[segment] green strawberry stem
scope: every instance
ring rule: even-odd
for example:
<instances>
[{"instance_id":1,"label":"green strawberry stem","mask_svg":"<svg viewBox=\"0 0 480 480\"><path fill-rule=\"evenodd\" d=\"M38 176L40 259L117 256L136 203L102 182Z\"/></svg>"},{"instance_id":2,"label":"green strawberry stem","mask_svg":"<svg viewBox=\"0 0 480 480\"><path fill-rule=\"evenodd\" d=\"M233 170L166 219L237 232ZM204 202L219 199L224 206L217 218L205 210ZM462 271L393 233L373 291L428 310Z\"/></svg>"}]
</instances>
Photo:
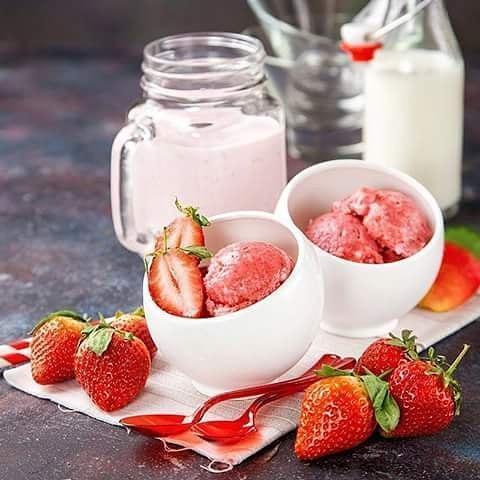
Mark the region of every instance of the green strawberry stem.
<instances>
[{"instance_id":1,"label":"green strawberry stem","mask_svg":"<svg viewBox=\"0 0 480 480\"><path fill-rule=\"evenodd\" d=\"M415 335L412 335L412 331L407 329L403 329L401 333L401 338L398 337L391 333L389 334L390 338L388 343L393 346L404 348L406 350L405 354L413 360L417 360L419 358L417 350L418 343L416 342L417 338Z\"/></svg>"},{"instance_id":2,"label":"green strawberry stem","mask_svg":"<svg viewBox=\"0 0 480 480\"><path fill-rule=\"evenodd\" d=\"M196 257L201 260L206 259L213 257L213 253L206 247L202 246L188 246L184 247L180 247L180 250L187 254L192 255Z\"/></svg>"},{"instance_id":3,"label":"green strawberry stem","mask_svg":"<svg viewBox=\"0 0 480 480\"><path fill-rule=\"evenodd\" d=\"M460 413L462 398L462 394L461 387L458 381L453 378L453 375L460 363L470 347L469 345L465 344L462 350L452 364L448 365L444 356L437 355L434 349L430 347L427 352L427 361L429 361L431 365L431 369L425 373L429 375L439 375L442 379L445 388L451 388L455 405L455 416Z\"/></svg>"},{"instance_id":4,"label":"green strawberry stem","mask_svg":"<svg viewBox=\"0 0 480 480\"><path fill-rule=\"evenodd\" d=\"M462 350L459 354L454 361L445 372L445 377L447 380L452 378L453 374L462 360L465 355L468 351L470 347L470 345L466 344L465 343Z\"/></svg>"},{"instance_id":5,"label":"green strawberry stem","mask_svg":"<svg viewBox=\"0 0 480 480\"><path fill-rule=\"evenodd\" d=\"M165 254L167 253L168 249L168 237L167 233L168 229L169 228L165 227L163 229L163 249L162 253Z\"/></svg>"},{"instance_id":6,"label":"green strawberry stem","mask_svg":"<svg viewBox=\"0 0 480 480\"><path fill-rule=\"evenodd\" d=\"M183 206L176 197L175 202L176 209L186 216L191 218L195 222L202 227L210 226L212 224L207 217L199 213L198 207L188 206Z\"/></svg>"},{"instance_id":7,"label":"green strawberry stem","mask_svg":"<svg viewBox=\"0 0 480 480\"><path fill-rule=\"evenodd\" d=\"M123 336L124 340L130 341L135 337L132 333L119 330L109 325L109 323L105 321L104 316L99 313L100 321L97 325L88 327L83 330L82 333L85 337L83 341L86 343L86 347L95 353L96 355L101 356L108 348L111 342L114 333L117 333Z\"/></svg>"},{"instance_id":8,"label":"green strawberry stem","mask_svg":"<svg viewBox=\"0 0 480 480\"><path fill-rule=\"evenodd\" d=\"M139 306L131 312L132 315L136 315L140 316L145 317L144 307L143 306Z\"/></svg>"},{"instance_id":9,"label":"green strawberry stem","mask_svg":"<svg viewBox=\"0 0 480 480\"><path fill-rule=\"evenodd\" d=\"M324 364L320 369L315 371L315 374L321 377L347 376L353 376L353 371L349 370L338 369L327 364Z\"/></svg>"},{"instance_id":10,"label":"green strawberry stem","mask_svg":"<svg viewBox=\"0 0 480 480\"><path fill-rule=\"evenodd\" d=\"M143 306L139 306L126 314L131 315L145 317L144 307ZM117 310L114 315L114 317L118 319L119 318L124 315L125 315L125 312L121 310Z\"/></svg>"},{"instance_id":11,"label":"green strawberry stem","mask_svg":"<svg viewBox=\"0 0 480 480\"><path fill-rule=\"evenodd\" d=\"M162 250L159 249L145 255L143 260L145 272L147 272L148 274L149 269L149 265L148 260L151 256L152 259L159 255L163 255L167 253L168 249L168 227L164 227L163 230L163 246Z\"/></svg>"}]
</instances>

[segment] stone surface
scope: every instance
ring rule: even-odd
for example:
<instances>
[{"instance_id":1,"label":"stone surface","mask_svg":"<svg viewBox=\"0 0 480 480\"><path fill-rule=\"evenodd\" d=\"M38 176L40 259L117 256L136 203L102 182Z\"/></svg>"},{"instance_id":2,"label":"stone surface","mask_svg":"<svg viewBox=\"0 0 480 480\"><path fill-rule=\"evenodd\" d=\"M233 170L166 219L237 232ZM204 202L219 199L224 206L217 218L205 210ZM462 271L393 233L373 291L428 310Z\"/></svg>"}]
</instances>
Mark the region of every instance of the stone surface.
<instances>
[{"instance_id":1,"label":"stone surface","mask_svg":"<svg viewBox=\"0 0 480 480\"><path fill-rule=\"evenodd\" d=\"M116 59L58 56L39 58L6 58L0 66L0 342L23 336L39 316L61 306L93 313L100 311L107 315L120 308L126 310L141 303L140 285L143 268L141 259L123 249L115 239L110 217L109 196L109 151L112 139L122 123L126 109L138 96L138 64ZM0 479L148 479L152 478L191 479L212 478L201 466L209 462L193 453L165 453L161 443L94 420L80 414L60 412L54 404L23 394L9 387L2 379L0 385ZM473 348L459 373L459 379L464 383L465 401L463 412L450 429L435 437L405 440L384 440L377 436L353 451L321 460L311 465L298 462L292 453L293 433L282 440L277 453L269 448L224 477L231 479L331 479L339 480L382 479L467 480L480 478L480 383L479 325L478 321L438 345L448 357L454 356L463 343L472 343ZM478 128L480 97L476 80L480 75L480 70L470 69L467 93L466 197L470 199L455 222L480 225L478 200L480 135Z\"/></svg>"}]
</instances>

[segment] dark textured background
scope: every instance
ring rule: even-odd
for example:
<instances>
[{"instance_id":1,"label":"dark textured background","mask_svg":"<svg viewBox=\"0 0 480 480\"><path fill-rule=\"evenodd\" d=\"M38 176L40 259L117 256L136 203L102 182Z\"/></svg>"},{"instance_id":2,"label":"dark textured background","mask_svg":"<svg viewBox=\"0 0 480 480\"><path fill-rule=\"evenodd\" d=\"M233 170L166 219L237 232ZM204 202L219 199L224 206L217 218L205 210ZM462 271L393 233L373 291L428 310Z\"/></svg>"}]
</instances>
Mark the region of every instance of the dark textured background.
<instances>
[{"instance_id":1,"label":"dark textured background","mask_svg":"<svg viewBox=\"0 0 480 480\"><path fill-rule=\"evenodd\" d=\"M121 125L127 108L138 96L140 49L145 41L167 33L192 30L239 30L253 22L245 3L238 0L106 0L75 2L44 0L2 0L0 8L0 342L22 336L41 314L63 306L93 313L100 310L106 314L136 306L141 302L140 284L143 266L139 258L123 249L114 238L109 205L109 151L113 137ZM77 414L60 413L54 404L15 391L0 380L0 480L115 479L200 479L213 478L199 467L205 460L191 453L167 454L159 443ZM440 343L439 348L451 359L466 341L474 345L459 373L465 392L464 411L450 429L435 437L410 440L383 440L376 436L354 451L324 459L310 465L299 463L292 454L293 434L284 438L276 455L269 449L222 478L234 479L411 480L471 480L480 478L480 356L479 352L480 326L478 322ZM465 158L466 199L456 222L480 226L479 205L474 198L480 182L480 67L475 60L479 45L478 24L480 1L449 1L467 59Z\"/></svg>"},{"instance_id":2,"label":"dark textured background","mask_svg":"<svg viewBox=\"0 0 480 480\"><path fill-rule=\"evenodd\" d=\"M144 43L160 36L180 32L213 30L226 31L240 31L256 22L245 0L95 0L73 1L51 0L0 0L0 41L6 46L37 50L47 47L64 48L84 48L96 50L127 49L138 51ZM461 45L466 53L480 53L480 37L478 33L478 24L480 17L480 3L476 0L446 0L445 2Z\"/></svg>"}]
</instances>

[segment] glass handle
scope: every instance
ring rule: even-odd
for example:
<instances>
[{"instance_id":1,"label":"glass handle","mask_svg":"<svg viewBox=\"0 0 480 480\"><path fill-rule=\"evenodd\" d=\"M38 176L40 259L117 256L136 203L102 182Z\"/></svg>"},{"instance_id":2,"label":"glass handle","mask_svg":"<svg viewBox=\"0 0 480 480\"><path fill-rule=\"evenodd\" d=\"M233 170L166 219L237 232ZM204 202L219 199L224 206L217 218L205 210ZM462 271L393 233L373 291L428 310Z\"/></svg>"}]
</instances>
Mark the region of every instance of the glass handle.
<instances>
[{"instance_id":1,"label":"glass handle","mask_svg":"<svg viewBox=\"0 0 480 480\"><path fill-rule=\"evenodd\" d=\"M137 148L141 142L154 140L155 136L155 126L151 117L143 117L130 122L121 129L114 140L111 157L111 203L113 223L116 235L121 244L130 250L144 256L149 247L150 234L139 229L135 219L134 208L135 194L133 182L135 163L134 159Z\"/></svg>"}]
</instances>

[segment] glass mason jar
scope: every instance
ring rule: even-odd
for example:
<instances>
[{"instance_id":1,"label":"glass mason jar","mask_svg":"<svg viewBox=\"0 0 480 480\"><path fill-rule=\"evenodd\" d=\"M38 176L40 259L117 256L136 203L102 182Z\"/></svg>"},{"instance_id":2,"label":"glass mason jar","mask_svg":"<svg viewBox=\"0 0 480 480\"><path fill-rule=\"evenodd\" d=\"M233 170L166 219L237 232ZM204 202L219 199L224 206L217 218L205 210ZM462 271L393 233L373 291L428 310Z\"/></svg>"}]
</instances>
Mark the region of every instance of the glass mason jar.
<instances>
[{"instance_id":1,"label":"glass mason jar","mask_svg":"<svg viewBox=\"0 0 480 480\"><path fill-rule=\"evenodd\" d=\"M435 197L447 218L453 216L457 211L461 196L464 68L462 56L442 0L423 0L419 2L407 2L407 7L420 9L419 13L399 28L392 30L385 42L384 48L378 50L365 71L365 93L364 160L396 167L414 177L427 187Z\"/></svg>"},{"instance_id":2,"label":"glass mason jar","mask_svg":"<svg viewBox=\"0 0 480 480\"><path fill-rule=\"evenodd\" d=\"M267 92L263 66L265 54L262 44L254 38L232 33L195 33L171 36L152 42L145 47L141 83L144 99L129 110L127 123L117 135L113 143L111 162L111 197L113 221L117 237L126 248L142 255L152 248L154 238L177 214L174 203L176 196L183 204L198 206L206 216L234 210L273 210L280 193L286 183L286 164L284 115L280 106Z\"/></svg>"}]
</instances>

